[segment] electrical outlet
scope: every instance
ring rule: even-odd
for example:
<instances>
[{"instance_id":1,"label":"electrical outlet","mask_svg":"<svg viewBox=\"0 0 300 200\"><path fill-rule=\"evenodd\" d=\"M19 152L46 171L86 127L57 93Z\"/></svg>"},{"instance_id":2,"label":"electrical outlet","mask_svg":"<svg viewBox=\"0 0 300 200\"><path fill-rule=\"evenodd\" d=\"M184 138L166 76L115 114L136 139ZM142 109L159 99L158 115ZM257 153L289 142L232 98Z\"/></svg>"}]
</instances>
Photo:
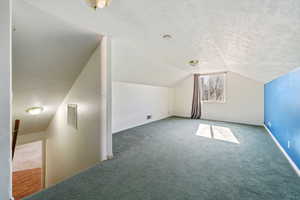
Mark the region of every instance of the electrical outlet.
<instances>
[{"instance_id":1,"label":"electrical outlet","mask_svg":"<svg viewBox=\"0 0 300 200\"><path fill-rule=\"evenodd\" d=\"M146 119L148 120L152 118L152 115L147 115Z\"/></svg>"},{"instance_id":2,"label":"electrical outlet","mask_svg":"<svg viewBox=\"0 0 300 200\"><path fill-rule=\"evenodd\" d=\"M288 148L290 148L290 141L288 141Z\"/></svg>"}]
</instances>

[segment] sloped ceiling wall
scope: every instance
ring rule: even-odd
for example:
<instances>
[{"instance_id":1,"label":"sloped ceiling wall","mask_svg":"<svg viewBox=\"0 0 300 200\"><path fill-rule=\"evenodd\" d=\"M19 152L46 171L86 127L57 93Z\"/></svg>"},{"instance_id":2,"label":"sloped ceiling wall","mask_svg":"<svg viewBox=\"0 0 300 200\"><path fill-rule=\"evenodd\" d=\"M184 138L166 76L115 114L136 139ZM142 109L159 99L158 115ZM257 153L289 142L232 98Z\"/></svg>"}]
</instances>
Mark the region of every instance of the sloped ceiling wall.
<instances>
[{"instance_id":1,"label":"sloped ceiling wall","mask_svg":"<svg viewBox=\"0 0 300 200\"><path fill-rule=\"evenodd\" d=\"M46 129L58 106L66 95L75 80L88 60L91 54L96 47L99 41L97 34L89 32L85 30L79 29L28 4L21 0L14 2L13 23L16 30L13 33L13 47L12 51L13 55L12 73L13 79L13 119L21 119L20 134L38 132ZM33 106L43 106L45 110L42 115L33 116L26 113L25 110Z\"/></svg>"},{"instance_id":2,"label":"sloped ceiling wall","mask_svg":"<svg viewBox=\"0 0 300 200\"><path fill-rule=\"evenodd\" d=\"M53 0L49 1L35 0L25 0L33 5L81 27L111 36L113 40L113 70L114 79L125 81L168 86L181 79L193 71L207 72L211 71L230 70L259 81L266 82L298 66L300 62L299 50L300 32L300 1L296 0L214 0L187 0L183 1L169 0L160 1L138 0L123 1L119 0L112 0L109 7L95 11L91 9L86 5L84 0ZM192 68L186 63L194 58L200 60L199 68ZM162 38L162 34L171 34L173 38L167 40Z\"/></svg>"},{"instance_id":3,"label":"sloped ceiling wall","mask_svg":"<svg viewBox=\"0 0 300 200\"><path fill-rule=\"evenodd\" d=\"M172 86L194 72L232 71L255 80L266 82L299 66L300 62L300 0L187 0L183 1L171 0L156 1L142 0L112 0L109 7L95 11L87 6L84 0L14 0L15 12L14 17L17 30L14 34L14 80L14 98L15 116L23 117L25 108L34 103L48 105L51 112L40 119L28 119L30 126L23 128L25 132L39 131L47 126L52 115L70 87L94 48L96 41L92 32L110 36L112 40L112 56L113 80L147 84L161 86ZM201 63L196 67L191 67L188 62L194 59L198 59ZM43 47L52 47L56 45L60 48L55 50L47 50ZM172 39L162 39L163 34L170 34ZM73 26L62 24L62 20ZM62 78L68 71L67 79Z\"/></svg>"}]
</instances>

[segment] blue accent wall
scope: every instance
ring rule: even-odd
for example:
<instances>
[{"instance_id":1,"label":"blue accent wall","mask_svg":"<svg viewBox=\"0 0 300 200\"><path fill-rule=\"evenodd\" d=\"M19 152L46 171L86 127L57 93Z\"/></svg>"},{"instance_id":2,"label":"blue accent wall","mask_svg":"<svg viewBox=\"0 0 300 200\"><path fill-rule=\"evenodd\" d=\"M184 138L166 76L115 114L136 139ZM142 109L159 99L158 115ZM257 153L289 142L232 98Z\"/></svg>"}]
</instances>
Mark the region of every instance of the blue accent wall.
<instances>
[{"instance_id":1,"label":"blue accent wall","mask_svg":"<svg viewBox=\"0 0 300 200\"><path fill-rule=\"evenodd\" d=\"M300 69L297 69L270 82L265 85L265 91L264 89L265 97L264 104L265 110L264 123L271 131L281 145L300 169ZM288 147L288 143L290 143L290 147Z\"/></svg>"}]
</instances>

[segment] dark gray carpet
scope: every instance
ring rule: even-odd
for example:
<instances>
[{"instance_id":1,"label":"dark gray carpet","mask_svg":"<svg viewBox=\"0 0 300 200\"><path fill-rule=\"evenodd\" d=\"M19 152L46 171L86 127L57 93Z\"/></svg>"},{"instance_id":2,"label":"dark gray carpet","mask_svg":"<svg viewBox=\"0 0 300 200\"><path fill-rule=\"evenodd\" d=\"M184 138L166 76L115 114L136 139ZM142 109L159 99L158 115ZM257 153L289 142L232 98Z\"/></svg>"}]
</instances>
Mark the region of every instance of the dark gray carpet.
<instances>
[{"instance_id":1,"label":"dark gray carpet","mask_svg":"<svg viewBox=\"0 0 300 200\"><path fill-rule=\"evenodd\" d=\"M228 123L185 119L172 117L167 119L121 132L113 136L113 141L115 156L113 160L107 161L57 185L27 199L34 200L168 200L300 200L300 179L294 172L287 161L264 129L260 127ZM195 134L200 123L217 125L230 128L240 143L236 144L197 136Z\"/></svg>"}]
</instances>

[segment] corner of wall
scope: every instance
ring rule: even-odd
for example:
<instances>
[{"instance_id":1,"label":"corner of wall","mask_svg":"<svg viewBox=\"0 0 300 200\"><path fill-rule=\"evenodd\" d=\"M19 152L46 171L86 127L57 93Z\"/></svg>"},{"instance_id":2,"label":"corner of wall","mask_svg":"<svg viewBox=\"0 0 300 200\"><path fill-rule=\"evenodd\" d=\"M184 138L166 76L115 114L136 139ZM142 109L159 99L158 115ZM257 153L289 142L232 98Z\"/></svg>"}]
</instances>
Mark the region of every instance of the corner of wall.
<instances>
[{"instance_id":1,"label":"corner of wall","mask_svg":"<svg viewBox=\"0 0 300 200\"><path fill-rule=\"evenodd\" d=\"M169 117L174 115L176 113L174 112L175 106L175 88L168 88L169 92L169 112L168 110Z\"/></svg>"}]
</instances>

